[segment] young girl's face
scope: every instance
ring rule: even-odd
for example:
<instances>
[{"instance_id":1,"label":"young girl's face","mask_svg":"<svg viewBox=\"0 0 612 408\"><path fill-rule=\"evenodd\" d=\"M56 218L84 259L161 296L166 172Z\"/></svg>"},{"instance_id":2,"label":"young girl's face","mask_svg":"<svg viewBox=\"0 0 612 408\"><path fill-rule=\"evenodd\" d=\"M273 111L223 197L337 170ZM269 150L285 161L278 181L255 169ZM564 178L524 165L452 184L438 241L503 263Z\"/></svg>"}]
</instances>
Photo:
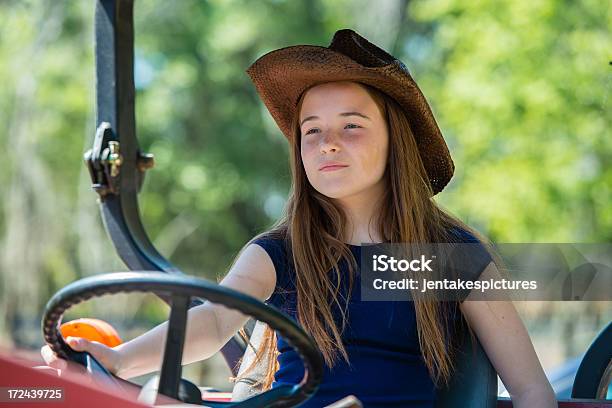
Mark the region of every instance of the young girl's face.
<instances>
[{"instance_id":1,"label":"young girl's face","mask_svg":"<svg viewBox=\"0 0 612 408\"><path fill-rule=\"evenodd\" d=\"M388 152L388 133L386 123L378 107L365 88L355 82L332 82L315 86L309 89L304 97L299 119L301 138L301 157L309 182L317 191L329 197L339 199L359 196L365 199L377 199L383 190L383 176L386 165ZM321 168L328 164L339 164L339 167Z\"/></svg>"}]
</instances>

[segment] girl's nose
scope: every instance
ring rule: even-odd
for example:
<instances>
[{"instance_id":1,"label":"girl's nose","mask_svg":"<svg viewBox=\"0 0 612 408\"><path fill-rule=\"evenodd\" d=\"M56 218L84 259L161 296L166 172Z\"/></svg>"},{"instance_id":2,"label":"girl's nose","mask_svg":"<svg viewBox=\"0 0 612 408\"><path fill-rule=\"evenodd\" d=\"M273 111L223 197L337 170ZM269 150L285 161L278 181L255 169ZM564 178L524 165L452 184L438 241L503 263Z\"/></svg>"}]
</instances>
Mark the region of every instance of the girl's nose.
<instances>
[{"instance_id":1,"label":"girl's nose","mask_svg":"<svg viewBox=\"0 0 612 408\"><path fill-rule=\"evenodd\" d=\"M321 138L320 145L320 149L321 153L327 153L331 151L335 152L339 150L338 136L332 131L325 131Z\"/></svg>"}]
</instances>

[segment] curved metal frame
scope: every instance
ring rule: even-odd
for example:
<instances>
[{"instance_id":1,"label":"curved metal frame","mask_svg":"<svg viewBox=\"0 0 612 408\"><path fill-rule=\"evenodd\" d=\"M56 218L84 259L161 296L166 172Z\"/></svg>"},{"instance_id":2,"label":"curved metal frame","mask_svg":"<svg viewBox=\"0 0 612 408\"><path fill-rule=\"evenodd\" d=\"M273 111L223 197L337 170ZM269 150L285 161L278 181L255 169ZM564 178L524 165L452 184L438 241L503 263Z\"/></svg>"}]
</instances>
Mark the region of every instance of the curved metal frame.
<instances>
[{"instance_id":1,"label":"curved metal frame","mask_svg":"<svg viewBox=\"0 0 612 408\"><path fill-rule=\"evenodd\" d=\"M143 181L145 171L153 166L153 157L140 151L135 129L134 43L133 16L133 0L97 0L95 14L96 115L97 128L93 148L84 155L92 180L92 187L100 196L100 208L103 222L120 258L132 270L153 270L176 274L182 273L156 250L144 229L140 216L137 196ZM236 334L221 350L230 368L236 376L238 363L246 348L246 342ZM191 307L202 302L194 298ZM170 301L162 296L165 301Z\"/></svg>"},{"instance_id":2,"label":"curved metal frame","mask_svg":"<svg viewBox=\"0 0 612 408\"><path fill-rule=\"evenodd\" d=\"M584 356L577 370L572 389L571 398L584 398L605 399L612 372L612 322L610 322L601 331L592 342Z\"/></svg>"}]
</instances>

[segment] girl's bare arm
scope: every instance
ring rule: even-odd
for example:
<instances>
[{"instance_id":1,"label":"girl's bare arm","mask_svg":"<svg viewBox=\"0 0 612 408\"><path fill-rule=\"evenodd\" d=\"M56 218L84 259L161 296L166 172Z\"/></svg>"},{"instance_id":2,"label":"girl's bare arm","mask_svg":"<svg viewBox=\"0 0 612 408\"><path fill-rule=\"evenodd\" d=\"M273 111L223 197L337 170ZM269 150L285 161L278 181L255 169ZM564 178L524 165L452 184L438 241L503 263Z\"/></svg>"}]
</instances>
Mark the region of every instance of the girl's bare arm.
<instances>
[{"instance_id":1,"label":"girl's bare arm","mask_svg":"<svg viewBox=\"0 0 612 408\"><path fill-rule=\"evenodd\" d=\"M249 317L237 311L206 301L205 303L189 310L188 317L185 345L183 353L183 365L208 358L221 349L232 336L245 324ZM273 292L276 282L276 275L273 263L267 253L259 245L251 244L244 249L228 273L220 283L220 285L245 293L261 300L268 299ZM160 369L168 322L164 322L148 332L130 341L116 347L120 357L120 363L117 371L118 377L129 378Z\"/></svg>"},{"instance_id":2,"label":"girl's bare arm","mask_svg":"<svg viewBox=\"0 0 612 408\"><path fill-rule=\"evenodd\" d=\"M164 322L144 334L113 348L98 343L70 338L68 344L75 350L89 352L109 370L122 378L129 378L145 374L160 369L165 343L168 322ZM208 358L221 349L226 342L245 324L249 317L226 307L206 301L205 303L189 310L186 331L186 336L182 363L186 364ZM254 243L243 249L220 285L242 292L261 300L269 299L276 285L276 272L271 259L264 249ZM47 364L56 368L65 368L65 361L58 359L47 345L40 350Z\"/></svg>"},{"instance_id":3,"label":"girl's bare arm","mask_svg":"<svg viewBox=\"0 0 612 408\"><path fill-rule=\"evenodd\" d=\"M512 302L506 301L470 300L471 294L460 306L463 314L471 327L474 331L488 356L510 394L514 408L538 407L549 408L558 406L551 386L538 359L527 331ZM500 278L497 268L494 263L490 263L483 273L481 279Z\"/></svg>"}]
</instances>

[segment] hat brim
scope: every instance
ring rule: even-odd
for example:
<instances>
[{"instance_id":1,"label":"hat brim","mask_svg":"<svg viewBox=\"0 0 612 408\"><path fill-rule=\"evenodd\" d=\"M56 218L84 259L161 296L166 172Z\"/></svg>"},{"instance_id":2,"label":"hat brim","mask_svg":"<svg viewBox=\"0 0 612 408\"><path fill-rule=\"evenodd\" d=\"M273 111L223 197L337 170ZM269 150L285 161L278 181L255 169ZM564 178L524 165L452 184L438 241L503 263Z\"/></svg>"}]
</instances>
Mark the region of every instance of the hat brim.
<instances>
[{"instance_id":1,"label":"hat brim","mask_svg":"<svg viewBox=\"0 0 612 408\"><path fill-rule=\"evenodd\" d=\"M437 124L427 100L405 67L398 59L386 65L375 67L365 67L342 53L321 46L307 45L296 45L275 50L263 55L246 70L263 102L282 132L288 140L292 141L294 132L291 125L297 109L297 103L304 90L321 83L340 81L352 81L364 83L380 90L396 100L406 113L423 162L435 194L443 189L453 176L454 165L442 134Z\"/></svg>"}]
</instances>

